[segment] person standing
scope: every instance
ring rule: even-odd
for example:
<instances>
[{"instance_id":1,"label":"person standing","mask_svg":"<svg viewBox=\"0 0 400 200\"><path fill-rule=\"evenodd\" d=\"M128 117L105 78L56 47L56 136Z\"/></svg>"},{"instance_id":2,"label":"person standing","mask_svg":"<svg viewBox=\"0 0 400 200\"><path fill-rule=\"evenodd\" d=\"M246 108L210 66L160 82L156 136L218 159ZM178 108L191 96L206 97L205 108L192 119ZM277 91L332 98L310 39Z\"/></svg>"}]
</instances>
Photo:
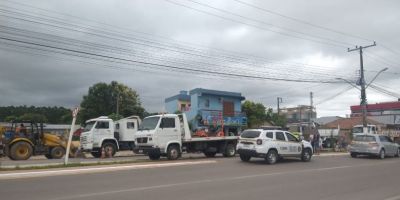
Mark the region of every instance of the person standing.
<instances>
[{"instance_id":1,"label":"person standing","mask_svg":"<svg viewBox=\"0 0 400 200\"><path fill-rule=\"evenodd\" d=\"M321 138L317 127L315 127L315 131L313 139L314 145L315 150L314 150L316 155L319 155L320 153L320 149L321 141L320 143Z\"/></svg>"}]
</instances>

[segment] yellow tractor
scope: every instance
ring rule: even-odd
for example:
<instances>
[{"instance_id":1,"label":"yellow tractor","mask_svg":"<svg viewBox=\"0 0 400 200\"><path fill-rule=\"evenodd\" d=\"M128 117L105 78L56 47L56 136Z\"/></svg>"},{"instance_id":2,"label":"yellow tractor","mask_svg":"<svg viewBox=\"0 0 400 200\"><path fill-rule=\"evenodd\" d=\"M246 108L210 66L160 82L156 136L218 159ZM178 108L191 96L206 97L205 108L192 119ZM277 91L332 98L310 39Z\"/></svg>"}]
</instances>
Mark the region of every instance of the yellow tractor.
<instances>
[{"instance_id":1,"label":"yellow tractor","mask_svg":"<svg viewBox=\"0 0 400 200\"><path fill-rule=\"evenodd\" d=\"M42 123L37 123L30 121L14 121L9 129L4 131L2 142L4 147L4 154L13 160L25 160L29 159L33 155L45 155L46 158L51 159L59 159L64 156L67 143L67 139L63 137L48 133L44 133ZM73 157L78 149L79 147L79 142L73 142L71 145L71 149L70 156Z\"/></svg>"}]
</instances>

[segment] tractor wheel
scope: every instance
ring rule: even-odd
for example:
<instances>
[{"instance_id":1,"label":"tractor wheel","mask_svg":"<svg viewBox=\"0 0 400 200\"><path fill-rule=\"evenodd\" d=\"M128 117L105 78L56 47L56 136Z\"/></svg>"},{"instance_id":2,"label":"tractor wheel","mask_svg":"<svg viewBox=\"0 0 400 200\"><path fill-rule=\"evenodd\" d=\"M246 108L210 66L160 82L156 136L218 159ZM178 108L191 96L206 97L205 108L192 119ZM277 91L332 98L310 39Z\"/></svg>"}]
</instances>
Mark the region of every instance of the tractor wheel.
<instances>
[{"instance_id":1,"label":"tractor wheel","mask_svg":"<svg viewBox=\"0 0 400 200\"><path fill-rule=\"evenodd\" d=\"M13 160L25 160L29 159L32 155L33 154L33 150L32 146L28 143L24 141L19 141L12 145L10 149L10 158Z\"/></svg>"},{"instance_id":2,"label":"tractor wheel","mask_svg":"<svg viewBox=\"0 0 400 200\"><path fill-rule=\"evenodd\" d=\"M65 154L65 150L64 148L60 146L57 146L52 148L51 147L50 154L53 159L61 159Z\"/></svg>"}]
</instances>

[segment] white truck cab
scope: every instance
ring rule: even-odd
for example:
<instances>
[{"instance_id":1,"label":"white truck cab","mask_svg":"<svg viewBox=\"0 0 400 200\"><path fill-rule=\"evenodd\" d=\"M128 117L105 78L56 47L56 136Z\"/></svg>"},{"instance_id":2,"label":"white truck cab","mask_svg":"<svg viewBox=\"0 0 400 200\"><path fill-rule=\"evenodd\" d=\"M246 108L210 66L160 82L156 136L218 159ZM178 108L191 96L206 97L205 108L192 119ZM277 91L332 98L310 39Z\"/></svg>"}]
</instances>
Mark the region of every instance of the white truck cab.
<instances>
[{"instance_id":1,"label":"white truck cab","mask_svg":"<svg viewBox=\"0 0 400 200\"><path fill-rule=\"evenodd\" d=\"M366 128L364 129L363 125L355 125L352 129L353 137L358 136L356 135L371 134L377 134L378 132L378 127L376 125L368 124Z\"/></svg>"},{"instance_id":2,"label":"white truck cab","mask_svg":"<svg viewBox=\"0 0 400 200\"><path fill-rule=\"evenodd\" d=\"M140 127L139 130L135 136L135 153L144 153L148 154L149 158L153 160L156 160L165 155L168 159L173 160L178 159L181 155L183 151L193 153L202 152L208 157L214 157L217 153L221 153L227 157L235 156L236 150L237 136L225 136L199 137L193 136L191 131L185 114L165 114L161 115L157 115L146 117Z\"/></svg>"},{"instance_id":3,"label":"white truck cab","mask_svg":"<svg viewBox=\"0 0 400 200\"><path fill-rule=\"evenodd\" d=\"M114 122L113 120L104 116L92 119L86 121L84 130L81 134L80 138L81 148L84 151L90 151L93 156L97 158L101 156L102 150L103 147L105 152L111 152L113 157L118 150L132 150L134 147L134 136L137 131L141 121L138 116L131 116Z\"/></svg>"},{"instance_id":4,"label":"white truck cab","mask_svg":"<svg viewBox=\"0 0 400 200\"><path fill-rule=\"evenodd\" d=\"M240 136L239 142L237 146L237 150L239 154L242 161L247 162L253 157L263 158L270 164L276 163L279 158L291 157L295 157L300 158L304 161L310 161L313 153L312 147L310 143L306 141L297 139L296 137L289 132L281 130L248 129L242 132Z\"/></svg>"}]
</instances>

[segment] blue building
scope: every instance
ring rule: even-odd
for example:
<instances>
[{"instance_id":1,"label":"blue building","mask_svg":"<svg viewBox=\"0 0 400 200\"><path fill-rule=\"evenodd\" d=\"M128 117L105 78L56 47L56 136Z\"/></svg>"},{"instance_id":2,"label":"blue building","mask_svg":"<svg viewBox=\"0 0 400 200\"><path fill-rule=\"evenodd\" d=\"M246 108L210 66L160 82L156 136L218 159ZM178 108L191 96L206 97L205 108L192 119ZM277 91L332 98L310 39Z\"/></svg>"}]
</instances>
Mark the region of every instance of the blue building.
<instances>
[{"instance_id":1,"label":"blue building","mask_svg":"<svg viewBox=\"0 0 400 200\"><path fill-rule=\"evenodd\" d=\"M165 99L165 105L168 113L174 113L178 111L186 113L188 119L191 123L192 130L196 130L201 128L214 129L221 129L223 126L225 135L228 134L237 134L240 132L241 128L247 125L247 119L245 115L241 110L241 103L245 98L240 93L223 91L212 90L197 88L188 92L186 91L182 91L177 95Z\"/></svg>"}]
</instances>

